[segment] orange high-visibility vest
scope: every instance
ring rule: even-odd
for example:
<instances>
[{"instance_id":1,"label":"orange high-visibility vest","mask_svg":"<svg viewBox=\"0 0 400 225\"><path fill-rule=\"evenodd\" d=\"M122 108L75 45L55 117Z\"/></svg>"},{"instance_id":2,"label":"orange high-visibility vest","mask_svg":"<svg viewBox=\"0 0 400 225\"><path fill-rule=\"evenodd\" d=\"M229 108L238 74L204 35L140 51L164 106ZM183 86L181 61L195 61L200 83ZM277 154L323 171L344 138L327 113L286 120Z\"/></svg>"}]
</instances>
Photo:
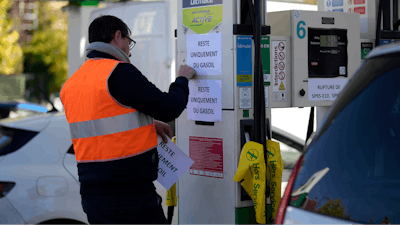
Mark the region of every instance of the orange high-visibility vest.
<instances>
[{"instance_id":1,"label":"orange high-visibility vest","mask_svg":"<svg viewBox=\"0 0 400 225\"><path fill-rule=\"evenodd\" d=\"M138 111L131 107L125 106L115 100L108 91L108 79L112 72L120 62L112 59L89 59L66 81L60 93L60 97L64 107L67 120L69 125L77 163L111 161L131 157L143 153L156 147L157 145L157 136L155 127L153 123L153 118Z\"/></svg>"}]
</instances>

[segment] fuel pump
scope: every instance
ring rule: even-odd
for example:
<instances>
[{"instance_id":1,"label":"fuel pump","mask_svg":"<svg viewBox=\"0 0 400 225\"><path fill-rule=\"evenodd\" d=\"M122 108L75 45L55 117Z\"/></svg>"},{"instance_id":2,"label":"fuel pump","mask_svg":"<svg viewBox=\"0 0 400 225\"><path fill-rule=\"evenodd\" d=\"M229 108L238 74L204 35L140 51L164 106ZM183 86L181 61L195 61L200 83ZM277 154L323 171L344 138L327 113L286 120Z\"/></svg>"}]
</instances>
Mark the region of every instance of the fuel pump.
<instances>
[{"instance_id":1,"label":"fuel pump","mask_svg":"<svg viewBox=\"0 0 400 225\"><path fill-rule=\"evenodd\" d=\"M270 118L270 108L265 108L264 86L261 63L261 49L253 47L261 45L261 35L268 35L268 28L260 23L265 20L264 10L259 10L266 5L264 1L257 0L253 2L245 0L230 1L226 0L202 1L185 0L178 1L177 58L177 65L186 64L195 68L198 76L195 81L190 81L190 94L187 108L178 119L176 123L177 145L196 162L180 179L178 185L178 199L179 223L255 223L253 204L252 200L233 178L237 168L240 151L245 142L245 132L249 133L252 139L261 142L265 142L265 118Z\"/></svg>"},{"instance_id":2,"label":"fuel pump","mask_svg":"<svg viewBox=\"0 0 400 225\"><path fill-rule=\"evenodd\" d=\"M265 1L227 0L200 1L196 0L178 0L177 59L177 66L186 64L195 68L198 76L189 82L190 95L187 107L176 122L177 145L196 162L178 181L178 199L179 223L254 223L254 202L233 178L238 167L239 157L248 133L252 140L264 145L266 137L270 135L266 125L271 119L271 108L322 106L329 106L349 80L360 64L360 41L359 18L356 14L342 13L301 11L295 10L282 12L270 13L266 16ZM271 213L267 208L267 222Z\"/></svg>"},{"instance_id":3,"label":"fuel pump","mask_svg":"<svg viewBox=\"0 0 400 225\"><path fill-rule=\"evenodd\" d=\"M361 62L365 59L367 55L377 44L376 42L378 38L376 38L378 33L376 31L377 24L381 25L381 15L378 16L379 0L364 0L360 1L356 0L340 0L336 1L328 0L317 0L318 7L318 11L335 12L344 12L357 14L359 17L360 24L359 28L354 28L360 30L360 53ZM322 120L329 109L329 106L321 106L316 109L317 119L317 128L322 122ZM393 41L388 38L380 41L380 45L390 43ZM392 16L394 20L397 16L397 14ZM389 1L383 1L385 2L390 4ZM386 17L385 20L389 20ZM387 21L387 25L389 21Z\"/></svg>"}]
</instances>

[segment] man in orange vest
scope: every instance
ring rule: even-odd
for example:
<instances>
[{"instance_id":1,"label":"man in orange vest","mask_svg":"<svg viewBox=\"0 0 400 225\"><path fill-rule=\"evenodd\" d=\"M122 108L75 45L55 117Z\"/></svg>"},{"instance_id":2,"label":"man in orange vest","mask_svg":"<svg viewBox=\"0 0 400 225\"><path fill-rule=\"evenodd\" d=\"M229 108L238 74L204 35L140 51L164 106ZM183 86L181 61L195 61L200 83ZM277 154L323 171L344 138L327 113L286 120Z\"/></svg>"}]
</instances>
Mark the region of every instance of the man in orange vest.
<instances>
[{"instance_id":1,"label":"man in orange vest","mask_svg":"<svg viewBox=\"0 0 400 225\"><path fill-rule=\"evenodd\" d=\"M131 50L136 42L130 38L131 31L123 21L113 16L100 16L89 25L89 45L86 50L87 60L64 84L60 94L70 128L72 140L78 166L78 173L81 186L80 191L83 209L87 215L89 223L122 223L126 224L139 223L167 223L166 219L161 206L161 197L156 193L153 181L157 180L158 172L157 133L167 142L166 135L172 138L171 126L160 121L168 122L178 117L185 108L188 101L188 80L195 76L195 70L188 66L181 66L178 77L170 86L168 93L162 92L153 84L147 80L135 66L130 63Z\"/></svg>"}]
</instances>

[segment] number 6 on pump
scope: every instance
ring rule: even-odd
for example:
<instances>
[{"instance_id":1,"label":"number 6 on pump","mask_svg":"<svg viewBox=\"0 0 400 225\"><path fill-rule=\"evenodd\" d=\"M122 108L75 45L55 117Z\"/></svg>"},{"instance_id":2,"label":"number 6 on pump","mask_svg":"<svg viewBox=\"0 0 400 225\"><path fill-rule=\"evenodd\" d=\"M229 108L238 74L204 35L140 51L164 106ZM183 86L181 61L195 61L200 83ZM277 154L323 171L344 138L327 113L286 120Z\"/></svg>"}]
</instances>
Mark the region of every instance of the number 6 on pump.
<instances>
[{"instance_id":1,"label":"number 6 on pump","mask_svg":"<svg viewBox=\"0 0 400 225\"><path fill-rule=\"evenodd\" d=\"M303 39L306 35L306 31L304 27L300 27L300 25L306 26L305 25L307 24L303 21L299 21L297 25L297 36L301 39ZM301 32L302 30L302 34Z\"/></svg>"}]
</instances>

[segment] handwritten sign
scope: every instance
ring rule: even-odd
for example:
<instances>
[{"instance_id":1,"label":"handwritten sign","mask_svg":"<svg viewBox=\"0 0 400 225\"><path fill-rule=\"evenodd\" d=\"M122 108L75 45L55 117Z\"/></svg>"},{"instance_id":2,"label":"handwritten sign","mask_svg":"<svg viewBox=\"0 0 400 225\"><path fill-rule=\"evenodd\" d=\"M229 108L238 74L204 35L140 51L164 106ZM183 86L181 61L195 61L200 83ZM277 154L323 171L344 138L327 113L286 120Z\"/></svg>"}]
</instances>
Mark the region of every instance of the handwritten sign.
<instances>
[{"instance_id":1,"label":"handwritten sign","mask_svg":"<svg viewBox=\"0 0 400 225\"><path fill-rule=\"evenodd\" d=\"M222 33L209 33L211 34L195 35L187 35L187 65L193 67L198 75L222 75Z\"/></svg>"},{"instance_id":2,"label":"handwritten sign","mask_svg":"<svg viewBox=\"0 0 400 225\"><path fill-rule=\"evenodd\" d=\"M180 149L168 138L168 143L164 143L161 138L162 137L157 136L158 138L158 148L157 146L159 162L158 171L158 176L157 181L168 191L189 168L194 162L191 158L190 158Z\"/></svg>"},{"instance_id":3,"label":"handwritten sign","mask_svg":"<svg viewBox=\"0 0 400 225\"><path fill-rule=\"evenodd\" d=\"M221 86L222 84L221 80L190 80L189 85L189 100L187 106L187 119L190 120L204 121L215 122L222 122L222 90Z\"/></svg>"}]
</instances>

